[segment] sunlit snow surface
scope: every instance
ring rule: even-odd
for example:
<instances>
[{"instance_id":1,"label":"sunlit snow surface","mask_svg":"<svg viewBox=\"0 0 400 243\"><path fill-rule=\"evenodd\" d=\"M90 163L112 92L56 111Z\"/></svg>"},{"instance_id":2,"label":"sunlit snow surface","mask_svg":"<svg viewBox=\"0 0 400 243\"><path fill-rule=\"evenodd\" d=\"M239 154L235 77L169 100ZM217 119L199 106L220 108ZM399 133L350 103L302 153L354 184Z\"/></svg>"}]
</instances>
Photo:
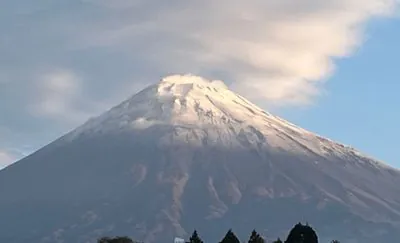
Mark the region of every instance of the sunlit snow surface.
<instances>
[{"instance_id":1,"label":"sunlit snow surface","mask_svg":"<svg viewBox=\"0 0 400 243\"><path fill-rule=\"evenodd\" d=\"M218 80L208 80L201 77L190 75L174 75L164 78L158 83L148 87L99 117L93 118L64 138L65 140L70 141L79 136L93 136L110 133L122 133L132 130L144 130L154 126L162 125L175 127L179 132L172 135L174 141L188 142L192 145L202 145L205 138L219 146L231 147L240 146L252 146L256 148L265 147L272 147L295 153L313 152L323 156L353 156L361 159L359 163L369 162L372 167L392 169L385 164L369 158L350 147L335 142L312 133L269 113L237 94L229 90L223 82Z\"/></svg>"}]
</instances>

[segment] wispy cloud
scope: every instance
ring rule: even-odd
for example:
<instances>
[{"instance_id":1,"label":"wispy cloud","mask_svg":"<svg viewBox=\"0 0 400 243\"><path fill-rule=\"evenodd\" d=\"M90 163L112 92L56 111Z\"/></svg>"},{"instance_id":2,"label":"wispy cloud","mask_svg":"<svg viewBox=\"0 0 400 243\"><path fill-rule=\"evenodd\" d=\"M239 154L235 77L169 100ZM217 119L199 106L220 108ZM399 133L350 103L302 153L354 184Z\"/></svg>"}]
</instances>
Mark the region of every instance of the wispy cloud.
<instances>
[{"instance_id":1,"label":"wispy cloud","mask_svg":"<svg viewBox=\"0 0 400 243\"><path fill-rule=\"evenodd\" d=\"M84 121L93 115L97 114L107 108L110 102L109 98L104 98L105 103L99 102L94 102L84 96L83 87L84 85L81 77L71 70L63 69L56 69L44 73L38 76L34 86L37 94L34 98L33 104L30 107L31 115L43 117L63 123L76 125Z\"/></svg>"},{"instance_id":2,"label":"wispy cloud","mask_svg":"<svg viewBox=\"0 0 400 243\"><path fill-rule=\"evenodd\" d=\"M66 119L67 116L72 120L79 119L79 114L74 110L73 103L80 91L80 83L81 81L73 72L65 70L58 70L42 75L38 81L38 92L37 103L32 106L32 112L36 115L48 116L62 119Z\"/></svg>"}]
</instances>

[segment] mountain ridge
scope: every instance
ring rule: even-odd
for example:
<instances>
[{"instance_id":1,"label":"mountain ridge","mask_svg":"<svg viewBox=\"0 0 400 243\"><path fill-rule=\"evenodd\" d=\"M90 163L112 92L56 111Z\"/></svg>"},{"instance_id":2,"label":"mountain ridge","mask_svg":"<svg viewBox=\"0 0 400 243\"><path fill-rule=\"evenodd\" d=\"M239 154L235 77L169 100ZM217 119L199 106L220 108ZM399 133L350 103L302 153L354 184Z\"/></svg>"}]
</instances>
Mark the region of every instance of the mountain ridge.
<instances>
[{"instance_id":1,"label":"mountain ridge","mask_svg":"<svg viewBox=\"0 0 400 243\"><path fill-rule=\"evenodd\" d=\"M176 75L165 78L157 84L151 85L125 101L29 156L0 172L0 215L4 215L0 222L0 241L11 240L17 243L32 242L92 242L104 235L129 234L134 238L148 242L168 242L177 236L184 237L196 227L207 240L216 240L220 233L231 227L240 234L249 231L248 227L256 227L273 239L283 235L298 221L307 221L316 226L323 239L337 239L349 242L375 243L399 238L400 224L400 172L394 168L359 153L353 149L311 133L267 112L229 90L219 81L211 81L190 75Z\"/></svg>"},{"instance_id":2,"label":"mountain ridge","mask_svg":"<svg viewBox=\"0 0 400 243\"><path fill-rule=\"evenodd\" d=\"M227 86L221 81L217 80L209 80L189 74L184 75L173 75L165 77L159 82L145 88L141 91L108 111L97 117L92 118L69 134L67 139L72 139L80 133L92 129L97 126L100 126L99 131L110 125L114 126L114 130L123 129L124 127L128 129L145 129L154 125L192 125L195 127L206 125L201 122L205 121L207 125L219 125L224 126L223 121L218 124L208 120L199 120L192 110L184 110L190 104L208 114L214 115L222 120L229 119L238 123L247 124L246 119L253 119L257 116L261 116L261 122L258 118L257 123L271 122L272 121L304 136L308 136L333 145L351 151L361 157L375 161L379 165L388 169L399 170L381 161L377 160L368 155L360 152L352 147L325 137L302 128L279 117L266 112L261 108L239 95L229 90ZM150 101L155 103L162 108L154 113L154 105L147 103ZM113 119L114 124L103 124L103 122ZM231 111L228 107L233 107L239 111ZM202 108L203 103L208 103ZM139 95L140 99L136 99Z\"/></svg>"}]
</instances>

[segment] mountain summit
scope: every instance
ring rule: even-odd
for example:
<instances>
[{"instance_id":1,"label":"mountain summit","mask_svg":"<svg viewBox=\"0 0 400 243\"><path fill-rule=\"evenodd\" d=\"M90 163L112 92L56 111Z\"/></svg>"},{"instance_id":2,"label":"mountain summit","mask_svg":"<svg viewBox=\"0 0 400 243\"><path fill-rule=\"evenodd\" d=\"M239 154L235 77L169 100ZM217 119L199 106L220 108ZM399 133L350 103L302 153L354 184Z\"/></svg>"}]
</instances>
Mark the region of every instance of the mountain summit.
<instances>
[{"instance_id":1,"label":"mountain summit","mask_svg":"<svg viewBox=\"0 0 400 243\"><path fill-rule=\"evenodd\" d=\"M70 138L84 133L88 135L121 133L137 130L143 130L156 127L173 127L177 129L185 130L192 135L207 130L214 130L227 136L222 139L230 143L237 137L238 130L249 130L259 139L264 140L262 133L269 134L269 139L280 139L271 137L277 133L279 127L290 133L308 134L308 132L266 112L239 95L231 91L220 81L211 81L200 77L189 75L175 75L164 78L157 84L150 86L99 117L90 120L70 134Z\"/></svg>"},{"instance_id":2,"label":"mountain summit","mask_svg":"<svg viewBox=\"0 0 400 243\"><path fill-rule=\"evenodd\" d=\"M233 126L244 123L250 120L260 123L264 117L269 115L242 97L232 92L220 81L209 81L200 77L188 75L182 76L177 75L164 78L160 83L150 86L98 118L91 120L77 131L92 131L95 133L100 129L105 129L109 132L114 131L130 129L144 129L154 125L181 125L195 127L211 126L216 127Z\"/></svg>"},{"instance_id":3,"label":"mountain summit","mask_svg":"<svg viewBox=\"0 0 400 243\"><path fill-rule=\"evenodd\" d=\"M158 83L150 86L96 118L91 119L81 126L52 143L0 172L0 242L93 242L101 236L126 235L147 242L169 242L175 237L186 237L195 228L209 241L218 241L227 229L232 228L243 237L255 227L268 238L282 236L298 221L307 221L316 227L322 240L340 239L346 242L361 242L370 243L392 241L400 237L400 172L351 148L316 135L264 111L241 96L231 91L220 81L211 81L191 75L176 75L164 78Z\"/></svg>"}]
</instances>

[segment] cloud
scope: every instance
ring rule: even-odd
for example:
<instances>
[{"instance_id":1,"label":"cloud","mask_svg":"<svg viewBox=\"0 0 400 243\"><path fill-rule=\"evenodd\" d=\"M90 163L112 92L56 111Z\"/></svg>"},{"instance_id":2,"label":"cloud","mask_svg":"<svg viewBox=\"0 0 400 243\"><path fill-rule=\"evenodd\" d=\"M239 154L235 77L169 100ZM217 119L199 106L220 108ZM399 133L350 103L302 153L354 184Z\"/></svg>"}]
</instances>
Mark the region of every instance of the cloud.
<instances>
[{"instance_id":1,"label":"cloud","mask_svg":"<svg viewBox=\"0 0 400 243\"><path fill-rule=\"evenodd\" d=\"M30 107L30 112L35 116L43 117L60 122L61 123L75 125L85 121L90 116L98 113L107 106L101 102L97 103L93 102L85 97L83 91L83 79L71 70L65 69L56 69L54 70L45 72L38 76L34 85L37 94L34 98L34 102Z\"/></svg>"},{"instance_id":2,"label":"cloud","mask_svg":"<svg viewBox=\"0 0 400 243\"><path fill-rule=\"evenodd\" d=\"M239 92L254 99L264 99L274 104L293 105L302 105L311 103L320 92L321 84L334 72L334 59L350 56L363 41L363 29L366 23L374 17L389 16L394 12L397 2L393 0L329 0L325 1L307 0L292 1L286 0L255 0L249 1L235 0L177 1L173 1L167 5L157 1L118 1L116 5L112 5L107 1L92 1L85 1L105 8L109 15L118 20L114 22L105 20L106 24L95 27L86 35L80 36L76 43L85 43L89 46L123 51L151 65L156 72L189 72L199 74L209 74L222 73L232 81L231 86Z\"/></svg>"},{"instance_id":3,"label":"cloud","mask_svg":"<svg viewBox=\"0 0 400 243\"><path fill-rule=\"evenodd\" d=\"M31 107L33 114L61 119L66 119L74 121L79 120L81 115L85 115L76 108L74 104L80 91L80 78L76 76L73 72L66 70L56 70L42 75L37 82L37 89L38 91L37 102Z\"/></svg>"},{"instance_id":4,"label":"cloud","mask_svg":"<svg viewBox=\"0 0 400 243\"><path fill-rule=\"evenodd\" d=\"M190 73L214 80L224 80L226 84L251 100L270 105L306 105L312 103L323 90L323 84L335 70L334 59L350 56L362 44L365 25L374 18L392 16L398 3L393 0L248 0L191 0L183 1L147 0L80 0L36 1L31 4L5 0L0 11L0 28L2 32L0 39L0 128L7 128L6 136L0 136L0 147L15 147L22 144L36 148L55 138L83 122L91 116L99 114L137 91L167 75L174 74Z\"/></svg>"}]
</instances>

